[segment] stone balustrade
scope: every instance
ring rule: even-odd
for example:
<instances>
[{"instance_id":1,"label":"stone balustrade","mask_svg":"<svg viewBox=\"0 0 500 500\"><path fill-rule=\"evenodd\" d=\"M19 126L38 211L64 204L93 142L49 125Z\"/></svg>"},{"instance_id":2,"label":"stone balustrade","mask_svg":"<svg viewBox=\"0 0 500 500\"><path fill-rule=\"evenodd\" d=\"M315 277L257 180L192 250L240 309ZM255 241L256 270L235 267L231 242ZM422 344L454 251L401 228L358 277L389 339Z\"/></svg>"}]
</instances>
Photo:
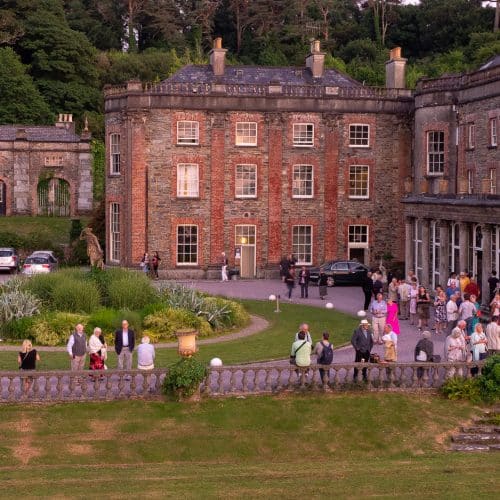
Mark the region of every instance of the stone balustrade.
<instances>
[{"instance_id":1,"label":"stone balustrade","mask_svg":"<svg viewBox=\"0 0 500 500\"><path fill-rule=\"evenodd\" d=\"M344 390L348 390L361 384L368 390L395 390L438 389L446 379L454 375L466 378L472 377L471 370L476 369L480 375L483 362L471 363L421 363L359 363L333 364L329 366L312 365L308 368L299 368L291 366L253 365L212 367L208 378L202 386L202 393L212 396L227 396L241 394L271 393L301 389ZM363 373L366 369L366 383L363 383ZM324 369L323 381L320 376L320 369Z\"/></svg>"},{"instance_id":2,"label":"stone balustrade","mask_svg":"<svg viewBox=\"0 0 500 500\"><path fill-rule=\"evenodd\" d=\"M450 376L471 377L474 369L480 374L484 362L458 363L421 363L345 363L327 366L313 365L303 368L280 364L269 364L211 367L207 377L199 387L203 395L214 397L248 394L262 394L298 390L347 390L361 386L368 390L393 390L438 389ZM168 369L159 368L146 372L138 370L72 371L16 371L0 372L0 402L22 402L104 401L137 398L154 398L161 395L161 387ZM363 382L363 370L366 374L366 383ZM320 369L325 370L321 379Z\"/></svg>"},{"instance_id":3,"label":"stone balustrade","mask_svg":"<svg viewBox=\"0 0 500 500\"><path fill-rule=\"evenodd\" d=\"M87 371L14 371L0 372L0 402L18 402L23 401L46 402L77 401L94 400L92 401L152 397L161 395L161 386L166 373L166 369L155 369L147 372L136 370L125 371L121 370Z\"/></svg>"}]
</instances>

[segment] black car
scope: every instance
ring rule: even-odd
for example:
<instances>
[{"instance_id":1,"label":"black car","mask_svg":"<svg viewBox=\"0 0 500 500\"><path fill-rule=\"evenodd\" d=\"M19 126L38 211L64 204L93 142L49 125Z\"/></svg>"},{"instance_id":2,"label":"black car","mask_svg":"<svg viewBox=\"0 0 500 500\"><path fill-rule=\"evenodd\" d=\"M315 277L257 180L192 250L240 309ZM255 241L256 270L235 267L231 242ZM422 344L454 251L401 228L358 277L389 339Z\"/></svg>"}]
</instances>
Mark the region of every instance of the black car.
<instances>
[{"instance_id":1,"label":"black car","mask_svg":"<svg viewBox=\"0 0 500 500\"><path fill-rule=\"evenodd\" d=\"M360 286L363 282L370 268L357 261L335 260L324 263L318 268L310 268L310 279L311 283L317 284L319 278L320 270L324 271L328 278L328 286L341 285L356 285Z\"/></svg>"}]
</instances>

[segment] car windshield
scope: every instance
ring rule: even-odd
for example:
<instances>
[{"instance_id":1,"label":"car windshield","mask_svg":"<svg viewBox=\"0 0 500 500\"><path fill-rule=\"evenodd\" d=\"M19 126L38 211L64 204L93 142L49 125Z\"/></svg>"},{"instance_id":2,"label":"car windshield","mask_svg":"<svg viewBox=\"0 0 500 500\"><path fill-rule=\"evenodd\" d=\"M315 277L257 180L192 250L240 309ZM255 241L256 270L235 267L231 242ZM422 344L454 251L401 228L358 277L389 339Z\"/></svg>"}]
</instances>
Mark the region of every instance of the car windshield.
<instances>
[{"instance_id":1,"label":"car windshield","mask_svg":"<svg viewBox=\"0 0 500 500\"><path fill-rule=\"evenodd\" d=\"M13 252L9 250L0 250L0 257L9 257L13 255Z\"/></svg>"},{"instance_id":2,"label":"car windshield","mask_svg":"<svg viewBox=\"0 0 500 500\"><path fill-rule=\"evenodd\" d=\"M49 259L45 257L31 257L27 258L25 263L28 264L45 264L49 263Z\"/></svg>"}]
</instances>

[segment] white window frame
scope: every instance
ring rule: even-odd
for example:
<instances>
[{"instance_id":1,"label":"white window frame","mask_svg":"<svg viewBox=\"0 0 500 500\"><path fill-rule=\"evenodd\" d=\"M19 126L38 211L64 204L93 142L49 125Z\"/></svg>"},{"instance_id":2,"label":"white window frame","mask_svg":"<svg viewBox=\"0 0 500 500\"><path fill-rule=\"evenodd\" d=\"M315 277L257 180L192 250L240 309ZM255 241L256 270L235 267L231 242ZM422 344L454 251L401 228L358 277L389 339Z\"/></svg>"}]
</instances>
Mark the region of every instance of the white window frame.
<instances>
[{"instance_id":1,"label":"white window frame","mask_svg":"<svg viewBox=\"0 0 500 500\"><path fill-rule=\"evenodd\" d=\"M369 244L369 226L361 224L354 224L348 226L348 244L349 248L368 248Z\"/></svg>"},{"instance_id":2,"label":"white window frame","mask_svg":"<svg viewBox=\"0 0 500 500\"><path fill-rule=\"evenodd\" d=\"M415 218L414 235L414 256L415 260L414 265L416 276L419 283L423 283L423 275L422 277L423 270L422 263L424 258L427 258L423 254L422 242L423 224L421 220Z\"/></svg>"},{"instance_id":3,"label":"white window frame","mask_svg":"<svg viewBox=\"0 0 500 500\"><path fill-rule=\"evenodd\" d=\"M444 175L445 161L445 134L443 130L431 130L426 132L426 151L427 175L438 176ZM436 140L436 134L440 134L439 139ZM436 166L441 167L436 171ZM436 145L440 145L437 149L436 150ZM434 148L431 150L431 145ZM442 135L442 142L440 139ZM430 169L432 164L432 170ZM442 145L442 150L440 146Z\"/></svg>"},{"instance_id":4,"label":"white window frame","mask_svg":"<svg viewBox=\"0 0 500 500\"><path fill-rule=\"evenodd\" d=\"M109 253L110 261L115 262L120 262L121 256L121 237L120 216L120 212L121 208L119 203L111 202L109 208L109 216L110 238L110 251Z\"/></svg>"},{"instance_id":5,"label":"white window frame","mask_svg":"<svg viewBox=\"0 0 500 500\"><path fill-rule=\"evenodd\" d=\"M348 195L349 199L369 199L370 193L370 170L368 165L349 165L349 193ZM360 194L362 195L355 194L351 194L351 188L355 191L359 189L355 185L351 186L351 182L357 183L358 179L356 179L357 174L361 176L362 172L354 172L355 177L353 181L351 179L352 170L355 169L360 169L358 168L366 169L367 176L366 183L366 194ZM359 179L359 182L361 182L361 179Z\"/></svg>"},{"instance_id":6,"label":"white window frame","mask_svg":"<svg viewBox=\"0 0 500 500\"><path fill-rule=\"evenodd\" d=\"M292 228L292 252L294 256L296 256L298 265L311 265L313 257L313 225L293 225ZM300 228L309 228L309 234L310 242L295 242L296 235L298 238L306 236L306 235L295 234L296 229L300 231ZM308 252L301 250L301 247L309 246L309 261L303 258Z\"/></svg>"},{"instance_id":7,"label":"white window frame","mask_svg":"<svg viewBox=\"0 0 500 500\"><path fill-rule=\"evenodd\" d=\"M459 223L452 223L450 229L450 261L449 259L450 265L450 274L453 272L457 272L460 263L459 258L460 260L460 252L461 248L459 242ZM458 244L454 243L458 240Z\"/></svg>"},{"instance_id":8,"label":"white window frame","mask_svg":"<svg viewBox=\"0 0 500 500\"><path fill-rule=\"evenodd\" d=\"M305 199L310 199L314 197L314 169L312 165L306 164L297 164L292 166L292 198ZM310 179L302 178L303 174L308 174L307 170L303 172L302 169L307 169L310 173ZM302 189L306 194L305 194L301 194ZM297 178L295 177L298 172L299 177ZM307 190L310 190L310 194L307 194Z\"/></svg>"},{"instance_id":9,"label":"white window frame","mask_svg":"<svg viewBox=\"0 0 500 500\"><path fill-rule=\"evenodd\" d=\"M496 181L496 173L497 173L495 168L490 168L489 171L490 190L490 194L496 194L497 190Z\"/></svg>"},{"instance_id":10,"label":"white window frame","mask_svg":"<svg viewBox=\"0 0 500 500\"><path fill-rule=\"evenodd\" d=\"M121 175L121 135L117 133L112 133L109 135L110 155L110 175Z\"/></svg>"},{"instance_id":11,"label":"white window frame","mask_svg":"<svg viewBox=\"0 0 500 500\"><path fill-rule=\"evenodd\" d=\"M293 146L298 147L314 147L314 123L301 123L293 123ZM306 129L311 126L311 130L310 132ZM302 133L301 128L306 128Z\"/></svg>"},{"instance_id":12,"label":"white window frame","mask_svg":"<svg viewBox=\"0 0 500 500\"><path fill-rule=\"evenodd\" d=\"M430 247L431 260L430 265L431 283L433 290L440 282L440 255L441 249L440 238L440 234L438 225L436 221L431 221L430 230Z\"/></svg>"},{"instance_id":13,"label":"white window frame","mask_svg":"<svg viewBox=\"0 0 500 500\"><path fill-rule=\"evenodd\" d=\"M474 192L474 173L473 169L468 169L467 172L467 191L469 195L473 194Z\"/></svg>"},{"instance_id":14,"label":"white window frame","mask_svg":"<svg viewBox=\"0 0 500 500\"><path fill-rule=\"evenodd\" d=\"M497 117L494 117L489 119L490 145L492 147L496 147L498 144L498 121Z\"/></svg>"},{"instance_id":15,"label":"white window frame","mask_svg":"<svg viewBox=\"0 0 500 500\"><path fill-rule=\"evenodd\" d=\"M497 270L497 274L500 267L500 225L492 227L492 241L491 245L492 257L492 269Z\"/></svg>"},{"instance_id":16,"label":"white window frame","mask_svg":"<svg viewBox=\"0 0 500 500\"><path fill-rule=\"evenodd\" d=\"M199 226L195 224L178 224L176 230L176 266L198 266L199 246ZM188 243L181 243L179 239L180 235L178 230L182 227L196 228L196 244ZM186 245L195 246L197 252L194 254L190 252L186 254L178 252L181 245ZM196 255L196 261L182 262L179 259L179 255ZM192 233L188 236L192 237Z\"/></svg>"},{"instance_id":17,"label":"white window frame","mask_svg":"<svg viewBox=\"0 0 500 500\"><path fill-rule=\"evenodd\" d=\"M235 167L235 198L257 198L257 164L237 164ZM251 175L252 172L249 170L250 166L253 171L253 194L244 194L244 182L247 181L252 182ZM247 170L244 172L239 172L239 167L242 167ZM243 174L243 177L239 178L239 174ZM245 175L248 174L248 178L245 179Z\"/></svg>"},{"instance_id":18,"label":"white window frame","mask_svg":"<svg viewBox=\"0 0 500 500\"><path fill-rule=\"evenodd\" d=\"M177 166L177 198L199 198L199 165L192 163L179 163ZM188 170L192 168L194 175L190 180Z\"/></svg>"},{"instance_id":19,"label":"white window frame","mask_svg":"<svg viewBox=\"0 0 500 500\"><path fill-rule=\"evenodd\" d=\"M256 226L251 224L236 224L235 227L235 246L256 246Z\"/></svg>"},{"instance_id":20,"label":"white window frame","mask_svg":"<svg viewBox=\"0 0 500 500\"><path fill-rule=\"evenodd\" d=\"M199 122L191 120L179 120L177 123L177 145L181 145L190 146L199 145ZM190 132L188 129L188 123L191 128Z\"/></svg>"},{"instance_id":21,"label":"white window frame","mask_svg":"<svg viewBox=\"0 0 500 500\"><path fill-rule=\"evenodd\" d=\"M475 124L474 122L471 122L467 123L467 148L470 149L474 149L475 147Z\"/></svg>"},{"instance_id":22,"label":"white window frame","mask_svg":"<svg viewBox=\"0 0 500 500\"><path fill-rule=\"evenodd\" d=\"M370 148L370 125L362 123L353 123L349 125L349 147L354 148ZM362 128L366 128L366 139L364 136L364 132L361 133L363 137L359 137L357 128Z\"/></svg>"},{"instance_id":23,"label":"white window frame","mask_svg":"<svg viewBox=\"0 0 500 500\"><path fill-rule=\"evenodd\" d=\"M235 129L235 146L244 146L248 147L257 146L257 137L258 131L257 126L257 122L236 122ZM239 127L243 129L239 134L238 130ZM239 140L240 137L243 140Z\"/></svg>"}]
</instances>

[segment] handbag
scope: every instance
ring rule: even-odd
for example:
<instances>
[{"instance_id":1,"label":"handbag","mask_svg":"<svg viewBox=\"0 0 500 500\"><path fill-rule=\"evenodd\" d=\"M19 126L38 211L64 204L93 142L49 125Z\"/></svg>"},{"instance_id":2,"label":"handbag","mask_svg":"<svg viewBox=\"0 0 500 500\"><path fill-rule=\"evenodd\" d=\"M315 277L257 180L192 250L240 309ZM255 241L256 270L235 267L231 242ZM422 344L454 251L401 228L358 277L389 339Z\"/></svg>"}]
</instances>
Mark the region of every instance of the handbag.
<instances>
[{"instance_id":1,"label":"handbag","mask_svg":"<svg viewBox=\"0 0 500 500\"><path fill-rule=\"evenodd\" d=\"M441 361L441 356L439 355L433 355L432 358L432 362L436 363L440 363Z\"/></svg>"}]
</instances>

